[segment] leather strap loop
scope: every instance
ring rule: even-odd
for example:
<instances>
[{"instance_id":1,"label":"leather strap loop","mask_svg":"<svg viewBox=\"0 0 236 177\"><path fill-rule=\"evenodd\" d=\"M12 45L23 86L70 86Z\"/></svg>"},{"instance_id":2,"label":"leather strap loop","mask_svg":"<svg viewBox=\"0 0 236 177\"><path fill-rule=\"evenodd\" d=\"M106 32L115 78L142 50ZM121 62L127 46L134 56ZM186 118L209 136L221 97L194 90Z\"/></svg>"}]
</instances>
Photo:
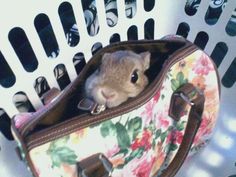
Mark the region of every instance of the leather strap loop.
<instances>
[{"instance_id":1,"label":"leather strap loop","mask_svg":"<svg viewBox=\"0 0 236 177\"><path fill-rule=\"evenodd\" d=\"M85 159L84 159L76 164L77 168L77 173L78 177L111 177L112 168L112 164L103 154L99 153L97 154L95 154Z\"/></svg>"}]
</instances>

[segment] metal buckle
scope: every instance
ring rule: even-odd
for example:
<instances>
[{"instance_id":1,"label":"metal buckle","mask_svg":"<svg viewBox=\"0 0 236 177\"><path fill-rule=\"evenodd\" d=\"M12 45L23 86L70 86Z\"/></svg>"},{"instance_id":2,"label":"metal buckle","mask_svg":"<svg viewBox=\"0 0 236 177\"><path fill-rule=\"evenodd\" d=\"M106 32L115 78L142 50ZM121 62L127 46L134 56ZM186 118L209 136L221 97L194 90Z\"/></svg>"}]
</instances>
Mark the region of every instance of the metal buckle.
<instances>
[{"instance_id":1,"label":"metal buckle","mask_svg":"<svg viewBox=\"0 0 236 177\"><path fill-rule=\"evenodd\" d=\"M179 93L179 95L188 105L193 106L194 106L194 104L190 98L183 93L181 93L183 92Z\"/></svg>"},{"instance_id":2,"label":"metal buckle","mask_svg":"<svg viewBox=\"0 0 236 177\"><path fill-rule=\"evenodd\" d=\"M182 92L175 93L175 95L181 97L188 105L193 106L196 104L192 101L196 98L196 97L198 94L201 95L203 95L203 93L200 89L195 87L194 90L193 90L188 94L187 95Z\"/></svg>"},{"instance_id":3,"label":"metal buckle","mask_svg":"<svg viewBox=\"0 0 236 177\"><path fill-rule=\"evenodd\" d=\"M106 106L104 105L95 104L93 107L92 111L91 109L91 114L95 115L99 114L106 109Z\"/></svg>"},{"instance_id":4,"label":"metal buckle","mask_svg":"<svg viewBox=\"0 0 236 177\"><path fill-rule=\"evenodd\" d=\"M86 98L85 98L81 100L78 105L77 104L78 109L86 111L91 111L89 112L93 115L101 114L100 113L106 109L106 106L104 105L100 105L93 101L93 100Z\"/></svg>"}]
</instances>

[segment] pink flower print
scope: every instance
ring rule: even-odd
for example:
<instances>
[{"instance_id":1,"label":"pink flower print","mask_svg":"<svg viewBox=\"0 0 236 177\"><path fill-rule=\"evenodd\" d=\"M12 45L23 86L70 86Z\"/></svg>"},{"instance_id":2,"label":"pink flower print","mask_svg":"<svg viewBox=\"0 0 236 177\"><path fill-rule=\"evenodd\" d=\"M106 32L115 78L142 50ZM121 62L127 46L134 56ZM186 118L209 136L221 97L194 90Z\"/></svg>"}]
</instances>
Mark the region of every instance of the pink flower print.
<instances>
[{"instance_id":1,"label":"pink flower print","mask_svg":"<svg viewBox=\"0 0 236 177\"><path fill-rule=\"evenodd\" d=\"M196 61L194 68L193 66L193 70L196 74L201 75L209 75L207 74L211 71L215 69L214 68L207 55L203 53L202 54L199 60L197 60L197 63Z\"/></svg>"},{"instance_id":2,"label":"pink flower print","mask_svg":"<svg viewBox=\"0 0 236 177\"><path fill-rule=\"evenodd\" d=\"M135 159L135 160L131 162L138 165L136 166L139 167L132 170L136 177L149 177L152 170L153 165L156 160L156 158L154 157L148 158L148 157L144 155L141 159Z\"/></svg>"},{"instance_id":3,"label":"pink flower print","mask_svg":"<svg viewBox=\"0 0 236 177\"><path fill-rule=\"evenodd\" d=\"M124 167L122 170L123 171L117 171L115 170L112 175L114 177L147 177L151 176L152 169L154 164L156 160L155 156L153 156L153 152L149 152L144 152L143 156L139 158L136 157L126 165Z\"/></svg>"},{"instance_id":4,"label":"pink flower print","mask_svg":"<svg viewBox=\"0 0 236 177\"><path fill-rule=\"evenodd\" d=\"M181 144L183 137L183 132L181 131L176 131L178 130L174 131L168 134L167 139L166 137L166 142L167 144L171 143L176 144Z\"/></svg>"},{"instance_id":5,"label":"pink flower print","mask_svg":"<svg viewBox=\"0 0 236 177\"><path fill-rule=\"evenodd\" d=\"M141 115L144 121L144 124L147 125L148 125L153 118L153 114L154 108L156 105L160 97L160 91L158 91L153 98L154 99L151 99L147 104L146 102L144 113L143 111Z\"/></svg>"},{"instance_id":6,"label":"pink flower print","mask_svg":"<svg viewBox=\"0 0 236 177\"><path fill-rule=\"evenodd\" d=\"M165 118L167 117L163 118L165 117L160 117L160 125L161 123L162 127L167 128L169 125L169 121Z\"/></svg>"},{"instance_id":7,"label":"pink flower print","mask_svg":"<svg viewBox=\"0 0 236 177\"><path fill-rule=\"evenodd\" d=\"M152 144L151 140L152 142L152 133L150 131L146 129L145 131L144 129L144 131L141 138L139 138L135 139L135 140L131 145L131 147L132 151L133 151L141 147L143 147L145 150L146 151L150 149L151 149L152 145L151 142Z\"/></svg>"},{"instance_id":8,"label":"pink flower print","mask_svg":"<svg viewBox=\"0 0 236 177\"><path fill-rule=\"evenodd\" d=\"M183 132L181 131L175 131L174 134L174 139L173 143L176 144L181 144L183 137Z\"/></svg>"},{"instance_id":9,"label":"pink flower print","mask_svg":"<svg viewBox=\"0 0 236 177\"><path fill-rule=\"evenodd\" d=\"M111 157L115 154L119 152L120 150L119 146L117 145L119 144L113 144L115 145L111 148L109 148L109 149L106 153L106 157L110 158Z\"/></svg>"},{"instance_id":10,"label":"pink flower print","mask_svg":"<svg viewBox=\"0 0 236 177\"><path fill-rule=\"evenodd\" d=\"M75 165L62 164L62 169L63 167L64 173L68 176L73 177L77 177L77 173Z\"/></svg>"},{"instance_id":11,"label":"pink flower print","mask_svg":"<svg viewBox=\"0 0 236 177\"><path fill-rule=\"evenodd\" d=\"M157 112L156 116L153 118L156 119L152 121L156 122L156 128L166 128L168 127L170 123L168 117L168 109L166 106L162 108L164 109L159 111L161 112Z\"/></svg>"},{"instance_id":12,"label":"pink flower print","mask_svg":"<svg viewBox=\"0 0 236 177\"><path fill-rule=\"evenodd\" d=\"M144 125L148 125L149 124L153 117L153 109L155 104L154 103L151 99L147 104L146 102L145 109L141 114L142 117L144 122Z\"/></svg>"},{"instance_id":13,"label":"pink flower print","mask_svg":"<svg viewBox=\"0 0 236 177\"><path fill-rule=\"evenodd\" d=\"M153 98L153 102L156 103L157 103L160 97L160 93L161 95L160 91L158 91ZM162 88L163 90L163 87Z\"/></svg>"},{"instance_id":14,"label":"pink flower print","mask_svg":"<svg viewBox=\"0 0 236 177\"><path fill-rule=\"evenodd\" d=\"M173 135L171 131L167 136L166 141L167 144L171 143L173 138Z\"/></svg>"},{"instance_id":15,"label":"pink flower print","mask_svg":"<svg viewBox=\"0 0 236 177\"><path fill-rule=\"evenodd\" d=\"M18 130L19 129L23 126L30 120L31 120L33 116L32 117L33 113L20 113L18 114L14 117L15 126Z\"/></svg>"}]
</instances>

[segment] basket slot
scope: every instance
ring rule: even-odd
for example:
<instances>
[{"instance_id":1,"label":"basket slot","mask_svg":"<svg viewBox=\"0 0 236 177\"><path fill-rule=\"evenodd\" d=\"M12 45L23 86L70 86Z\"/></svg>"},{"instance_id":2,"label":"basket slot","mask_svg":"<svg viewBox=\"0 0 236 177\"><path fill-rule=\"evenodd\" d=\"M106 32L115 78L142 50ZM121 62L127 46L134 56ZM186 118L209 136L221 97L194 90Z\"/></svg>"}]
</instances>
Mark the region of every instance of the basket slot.
<instances>
[{"instance_id":1,"label":"basket slot","mask_svg":"<svg viewBox=\"0 0 236 177\"><path fill-rule=\"evenodd\" d=\"M83 68L86 64L86 61L83 53L77 53L75 56L74 54L73 61L76 71L77 75L79 75L79 74Z\"/></svg>"},{"instance_id":2,"label":"basket slot","mask_svg":"<svg viewBox=\"0 0 236 177\"><path fill-rule=\"evenodd\" d=\"M23 29L16 27L17 28L13 28L9 33L9 40L15 51L22 65L27 72L32 72L36 70L38 66L38 62L36 57L31 46L27 37Z\"/></svg>"},{"instance_id":3,"label":"basket slot","mask_svg":"<svg viewBox=\"0 0 236 177\"><path fill-rule=\"evenodd\" d=\"M99 51L101 49L102 49L103 46L102 45L100 42L95 43L92 47L91 51L92 55L93 55Z\"/></svg>"},{"instance_id":4,"label":"basket slot","mask_svg":"<svg viewBox=\"0 0 236 177\"><path fill-rule=\"evenodd\" d=\"M96 3L94 0L94 2L90 4L89 2L88 4L86 0L82 0L82 6L84 13L84 18L86 23L87 29L88 34L91 36L95 36L99 31L99 23L97 13Z\"/></svg>"},{"instance_id":5,"label":"basket slot","mask_svg":"<svg viewBox=\"0 0 236 177\"><path fill-rule=\"evenodd\" d=\"M8 115L5 111L4 109L0 108L0 132L9 140L13 140L13 137L10 130L11 122L11 121Z\"/></svg>"},{"instance_id":6,"label":"basket slot","mask_svg":"<svg viewBox=\"0 0 236 177\"><path fill-rule=\"evenodd\" d=\"M227 34L230 36L236 36L236 9L234 9L234 10L231 17L230 18L227 24L225 29Z\"/></svg>"},{"instance_id":7,"label":"basket slot","mask_svg":"<svg viewBox=\"0 0 236 177\"><path fill-rule=\"evenodd\" d=\"M17 92L13 97L13 102L15 106L19 112L34 112L35 110L33 106L25 92L19 91L21 92Z\"/></svg>"},{"instance_id":8,"label":"basket slot","mask_svg":"<svg viewBox=\"0 0 236 177\"><path fill-rule=\"evenodd\" d=\"M230 66L224 75L222 79L222 84L227 88L228 88L232 87L236 80L236 58L234 58L234 59Z\"/></svg>"},{"instance_id":9,"label":"basket slot","mask_svg":"<svg viewBox=\"0 0 236 177\"><path fill-rule=\"evenodd\" d=\"M155 4L155 0L144 0L144 10L148 12L152 10L154 8Z\"/></svg>"},{"instance_id":10,"label":"basket slot","mask_svg":"<svg viewBox=\"0 0 236 177\"><path fill-rule=\"evenodd\" d=\"M211 57L214 61L217 67L219 67L219 66L223 60L226 55L228 51L228 45L227 47L226 43L222 42L218 42L220 43L217 43L212 53L211 52Z\"/></svg>"},{"instance_id":11,"label":"basket slot","mask_svg":"<svg viewBox=\"0 0 236 177\"><path fill-rule=\"evenodd\" d=\"M45 14L41 14L37 15L34 21L34 24L37 31L42 44L46 53L49 58L55 58L58 56L59 52L59 47L54 34L53 29L51 25L50 21L47 15Z\"/></svg>"},{"instance_id":12,"label":"basket slot","mask_svg":"<svg viewBox=\"0 0 236 177\"><path fill-rule=\"evenodd\" d=\"M137 26L133 25L130 27L129 28L127 32L128 41L129 40L138 40L138 30Z\"/></svg>"},{"instance_id":13,"label":"basket slot","mask_svg":"<svg viewBox=\"0 0 236 177\"><path fill-rule=\"evenodd\" d=\"M16 81L16 80L15 76L5 59L2 53L0 51L0 85L3 87L8 88L12 86L13 86Z\"/></svg>"},{"instance_id":14,"label":"basket slot","mask_svg":"<svg viewBox=\"0 0 236 177\"><path fill-rule=\"evenodd\" d=\"M117 3L117 1L116 0L112 1L107 1L106 3L106 0L104 0L106 8L106 17L107 25L111 27L115 26L117 24L118 18Z\"/></svg>"},{"instance_id":15,"label":"basket slot","mask_svg":"<svg viewBox=\"0 0 236 177\"><path fill-rule=\"evenodd\" d=\"M40 76L42 77L38 77L35 81L34 86L35 90L39 97L40 97L46 92L49 90L50 90L50 88L46 79L47 78Z\"/></svg>"},{"instance_id":16,"label":"basket slot","mask_svg":"<svg viewBox=\"0 0 236 177\"><path fill-rule=\"evenodd\" d=\"M195 44L200 48L201 48L203 51L206 46L209 39L209 37L207 33L203 31L202 31L198 33L194 41L194 45Z\"/></svg>"},{"instance_id":17,"label":"basket slot","mask_svg":"<svg viewBox=\"0 0 236 177\"><path fill-rule=\"evenodd\" d=\"M153 19L149 19L145 22L144 27L145 35L144 33L145 39L154 39L154 30L155 32L154 25L154 20Z\"/></svg>"},{"instance_id":18,"label":"basket slot","mask_svg":"<svg viewBox=\"0 0 236 177\"><path fill-rule=\"evenodd\" d=\"M201 2L201 0L197 0L193 1L186 0L185 11L186 14L190 16L191 16L195 15L198 9L199 5Z\"/></svg>"},{"instance_id":19,"label":"basket slot","mask_svg":"<svg viewBox=\"0 0 236 177\"><path fill-rule=\"evenodd\" d=\"M188 35L190 30L190 27L187 23L183 22L181 23L180 23L177 29L177 30L176 34L181 36L185 38L187 38Z\"/></svg>"},{"instance_id":20,"label":"basket slot","mask_svg":"<svg viewBox=\"0 0 236 177\"><path fill-rule=\"evenodd\" d=\"M79 31L78 30L77 25L74 14L73 9L70 3L66 2L64 2L59 6L59 10L58 11L63 28L66 39L69 46L73 47L77 45L79 43L80 39Z\"/></svg>"},{"instance_id":21,"label":"basket slot","mask_svg":"<svg viewBox=\"0 0 236 177\"><path fill-rule=\"evenodd\" d=\"M62 90L69 84L70 84L71 81L70 80L68 73L64 64L60 64L56 66L54 70L54 74L60 88Z\"/></svg>"},{"instance_id":22,"label":"basket slot","mask_svg":"<svg viewBox=\"0 0 236 177\"><path fill-rule=\"evenodd\" d=\"M125 0L126 17L128 18L132 18L136 15L136 11L137 7L136 1L135 1L132 3L131 4L129 0Z\"/></svg>"},{"instance_id":23,"label":"basket slot","mask_svg":"<svg viewBox=\"0 0 236 177\"><path fill-rule=\"evenodd\" d=\"M205 20L207 24L212 25L216 24L222 13L225 5L226 5L227 1L228 0L223 0L225 1L210 1L210 4L207 11L205 15Z\"/></svg>"},{"instance_id":24,"label":"basket slot","mask_svg":"<svg viewBox=\"0 0 236 177\"><path fill-rule=\"evenodd\" d=\"M110 38L109 43L110 41L110 44L117 42L120 42L120 35L117 33L113 34Z\"/></svg>"}]
</instances>

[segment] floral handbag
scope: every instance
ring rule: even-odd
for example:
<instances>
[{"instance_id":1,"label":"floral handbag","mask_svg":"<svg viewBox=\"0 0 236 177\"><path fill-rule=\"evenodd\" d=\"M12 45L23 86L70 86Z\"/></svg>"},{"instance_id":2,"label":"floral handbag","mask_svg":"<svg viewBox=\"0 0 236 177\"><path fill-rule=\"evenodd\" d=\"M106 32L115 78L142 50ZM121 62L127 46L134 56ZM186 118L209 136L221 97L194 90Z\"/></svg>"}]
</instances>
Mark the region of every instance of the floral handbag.
<instances>
[{"instance_id":1,"label":"floral handbag","mask_svg":"<svg viewBox=\"0 0 236 177\"><path fill-rule=\"evenodd\" d=\"M109 177L149 177L153 176L170 177L174 176L186 158L207 144L216 121L219 107L220 86L217 69L210 57L190 42L182 38L176 37L166 37L165 39L149 41L143 40L122 42L110 45L102 49L93 56L76 79L61 92L51 90L45 97L45 106L33 113L22 113L15 116L12 120L12 131L19 146L19 154L26 162L35 177ZM127 49L137 52L149 51L151 55L151 66L146 73L150 81L149 85L137 97L129 99L124 103L116 107L104 110L98 105L87 102L83 104L85 110L79 110L77 106L81 96L84 81L98 66L102 55L106 52L110 52ZM39 123L48 119L46 126ZM57 123L49 122L56 119Z\"/></svg>"}]
</instances>

